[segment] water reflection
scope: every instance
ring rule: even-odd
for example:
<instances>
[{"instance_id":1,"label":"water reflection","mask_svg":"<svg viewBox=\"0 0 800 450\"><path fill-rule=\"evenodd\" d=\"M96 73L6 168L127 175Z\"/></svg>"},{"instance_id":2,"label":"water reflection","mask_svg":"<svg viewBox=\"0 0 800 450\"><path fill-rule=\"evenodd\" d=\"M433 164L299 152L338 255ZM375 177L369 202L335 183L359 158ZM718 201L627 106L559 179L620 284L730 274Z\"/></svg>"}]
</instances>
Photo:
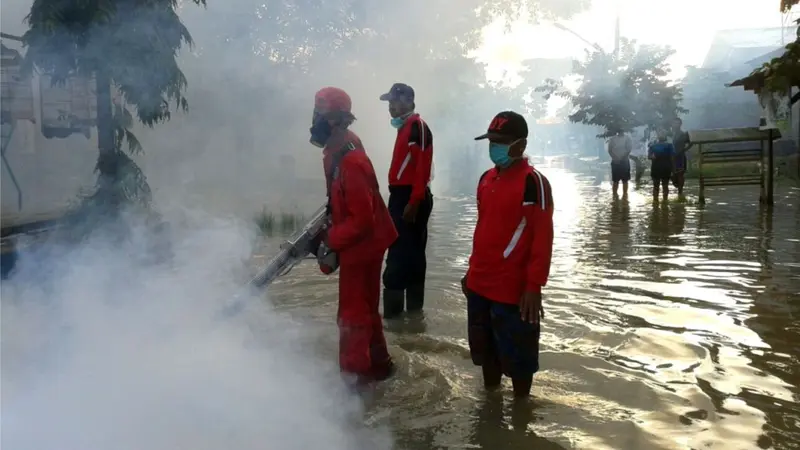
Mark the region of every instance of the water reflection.
<instances>
[{"instance_id":1,"label":"water reflection","mask_svg":"<svg viewBox=\"0 0 800 450\"><path fill-rule=\"evenodd\" d=\"M474 421L474 431L471 437L471 443L475 448L486 449L499 449L516 450L539 449L564 450L563 446L536 435L531 426L535 421L543 419L536 414L536 405L534 401L504 401L503 396L496 393L486 395L486 399L479 404Z\"/></svg>"},{"instance_id":2,"label":"water reflection","mask_svg":"<svg viewBox=\"0 0 800 450\"><path fill-rule=\"evenodd\" d=\"M467 353L465 303L457 283L466 269L475 219L475 197L439 198L431 222L427 305L424 317L407 318L392 325L386 336L402 370L369 408L370 421L390 424L401 449L461 448L502 449L530 448L647 449L704 448L746 449L761 448L792 449L800 439L800 325L800 216L800 190L778 191L775 209L761 209L748 187L711 191L709 204L701 208L690 194L687 202L669 201L653 205L647 186L630 192L627 199L613 199L608 184L594 175L539 165L554 186L556 213L553 264L546 299L548 315L542 330L542 370L536 377L534 406L517 410L509 403L508 386L501 398L487 397ZM335 310L335 280L319 277L311 269L294 271L272 291L277 304L328 324Z\"/></svg>"}]
</instances>

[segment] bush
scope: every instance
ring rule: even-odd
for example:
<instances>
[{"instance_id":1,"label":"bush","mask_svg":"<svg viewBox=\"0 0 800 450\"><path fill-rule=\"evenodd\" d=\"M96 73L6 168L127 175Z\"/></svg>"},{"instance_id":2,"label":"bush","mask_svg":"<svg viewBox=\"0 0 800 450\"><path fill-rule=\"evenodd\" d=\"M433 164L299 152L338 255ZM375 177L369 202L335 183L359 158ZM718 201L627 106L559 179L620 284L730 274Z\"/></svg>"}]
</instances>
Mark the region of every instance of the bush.
<instances>
[{"instance_id":1,"label":"bush","mask_svg":"<svg viewBox=\"0 0 800 450\"><path fill-rule=\"evenodd\" d=\"M308 219L304 216L300 214L283 212L276 214L265 207L255 216L254 220L259 229L264 235L271 236L275 234L285 235L290 234L304 226Z\"/></svg>"}]
</instances>

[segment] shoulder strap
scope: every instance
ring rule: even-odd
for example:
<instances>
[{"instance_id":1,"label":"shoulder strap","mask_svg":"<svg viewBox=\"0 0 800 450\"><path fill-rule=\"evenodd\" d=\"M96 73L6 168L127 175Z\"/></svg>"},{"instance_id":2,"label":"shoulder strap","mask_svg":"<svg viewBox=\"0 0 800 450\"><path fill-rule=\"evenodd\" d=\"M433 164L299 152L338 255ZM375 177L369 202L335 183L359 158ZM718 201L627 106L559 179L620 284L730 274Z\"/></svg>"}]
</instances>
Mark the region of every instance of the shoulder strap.
<instances>
[{"instance_id":1,"label":"shoulder strap","mask_svg":"<svg viewBox=\"0 0 800 450\"><path fill-rule=\"evenodd\" d=\"M326 177L327 187L327 193L328 199L326 207L328 215L331 213L331 190L333 181L335 177L338 177L340 164L343 158L351 151L357 148L355 144L350 140L341 147L339 151L333 154L330 166Z\"/></svg>"}]
</instances>

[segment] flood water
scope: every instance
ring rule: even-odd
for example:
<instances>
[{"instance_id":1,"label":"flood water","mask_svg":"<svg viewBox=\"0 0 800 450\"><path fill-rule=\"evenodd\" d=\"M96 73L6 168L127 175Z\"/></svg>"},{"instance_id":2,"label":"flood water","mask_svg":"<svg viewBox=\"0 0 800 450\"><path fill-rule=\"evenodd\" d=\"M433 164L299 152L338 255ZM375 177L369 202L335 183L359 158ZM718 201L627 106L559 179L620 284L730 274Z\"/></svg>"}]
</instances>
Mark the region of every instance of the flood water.
<instances>
[{"instance_id":1,"label":"flood water","mask_svg":"<svg viewBox=\"0 0 800 450\"><path fill-rule=\"evenodd\" d=\"M540 167L552 182L556 207L554 259L545 298L546 315L542 330L541 370L536 376L531 404L514 404L507 385L500 396L484 393L479 369L470 364L466 336L466 307L458 282L465 272L476 215L474 196L436 199L430 230L426 308L424 318L407 318L386 325L390 350L399 366L398 376L380 386L368 405L368 422L390 425L399 449L674 449L800 449L800 204L800 189L776 188L776 205L772 213L758 207L758 188L749 186L707 192L708 205L698 206L693 185L686 201L653 206L647 186L632 192L627 200L612 200L609 184L594 175L582 175L561 167ZM335 336L336 280L318 274L314 264L303 264L273 286L270 297L279 307L318 322ZM335 359L335 337L323 352Z\"/></svg>"}]
</instances>

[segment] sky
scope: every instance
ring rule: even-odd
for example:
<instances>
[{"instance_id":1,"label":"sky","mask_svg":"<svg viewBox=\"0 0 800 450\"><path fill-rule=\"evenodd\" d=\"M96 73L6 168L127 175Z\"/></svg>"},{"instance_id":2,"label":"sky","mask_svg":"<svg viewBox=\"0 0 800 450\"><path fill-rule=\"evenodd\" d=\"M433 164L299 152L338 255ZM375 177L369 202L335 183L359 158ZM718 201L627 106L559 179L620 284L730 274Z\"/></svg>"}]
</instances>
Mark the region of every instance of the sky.
<instances>
[{"instance_id":1,"label":"sky","mask_svg":"<svg viewBox=\"0 0 800 450\"><path fill-rule=\"evenodd\" d=\"M590 41L597 43L609 50L613 49L615 15L619 10L621 35L643 43L667 45L675 48L677 52L672 61L675 77L683 76L685 65L701 65L715 32L726 29L776 27L781 25L778 0L673 0L668 2L652 0L594 0L590 9L572 19L559 22ZM568 32L560 30L551 23L535 25L520 22L511 25L510 33L504 32L503 23L494 23L483 31L484 45L473 55L487 64L487 79L491 82L503 81L512 85L522 81L516 73L522 60L534 58L549 58L582 57L587 44Z\"/></svg>"}]
</instances>

